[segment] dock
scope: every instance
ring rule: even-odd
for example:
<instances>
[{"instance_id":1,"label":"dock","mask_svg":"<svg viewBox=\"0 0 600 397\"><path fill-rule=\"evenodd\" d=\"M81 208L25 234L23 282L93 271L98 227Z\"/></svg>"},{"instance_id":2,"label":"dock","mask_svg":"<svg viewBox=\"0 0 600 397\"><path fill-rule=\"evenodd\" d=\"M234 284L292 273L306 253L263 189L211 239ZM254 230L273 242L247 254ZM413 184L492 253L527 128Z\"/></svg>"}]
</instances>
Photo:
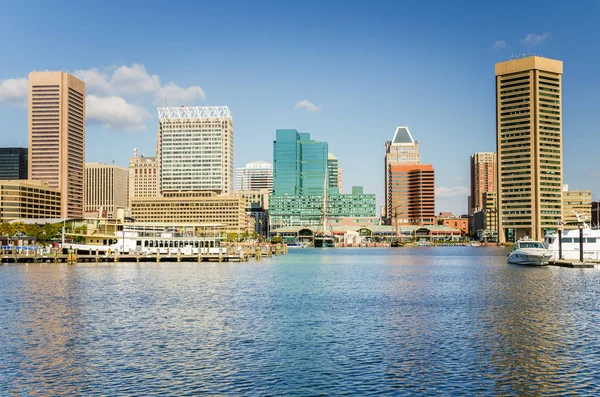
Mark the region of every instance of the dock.
<instances>
[{"instance_id":1,"label":"dock","mask_svg":"<svg viewBox=\"0 0 600 397\"><path fill-rule=\"evenodd\" d=\"M577 260L553 260L548 262L549 267L550 266L564 267L571 268L595 268L598 263L597 261L587 261L581 262Z\"/></svg>"},{"instance_id":2,"label":"dock","mask_svg":"<svg viewBox=\"0 0 600 397\"><path fill-rule=\"evenodd\" d=\"M236 246L228 246L218 253L199 252L198 254L185 254L180 251L169 253L143 253L139 252L129 253L121 253L117 251L106 254L97 252L91 255L80 255L73 252L65 254L58 251L44 253L40 250L0 250L0 263L65 263L69 264L84 263L105 263L132 262L136 263L147 262L246 262L252 259L259 261L264 257L268 258L274 256L284 255L288 253L288 247L284 243L276 245Z\"/></svg>"}]
</instances>

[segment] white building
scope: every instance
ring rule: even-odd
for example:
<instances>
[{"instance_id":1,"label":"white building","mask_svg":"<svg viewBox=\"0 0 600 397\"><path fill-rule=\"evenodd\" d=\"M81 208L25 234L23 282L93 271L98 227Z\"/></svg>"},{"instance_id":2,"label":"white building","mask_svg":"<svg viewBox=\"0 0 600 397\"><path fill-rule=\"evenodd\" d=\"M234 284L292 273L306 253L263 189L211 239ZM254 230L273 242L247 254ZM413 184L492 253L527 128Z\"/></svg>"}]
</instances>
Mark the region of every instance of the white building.
<instances>
[{"instance_id":1,"label":"white building","mask_svg":"<svg viewBox=\"0 0 600 397\"><path fill-rule=\"evenodd\" d=\"M182 107L158 108L159 125L158 129L157 158L159 182L159 189L161 193L168 191L213 191L217 193L227 194L233 192L233 127L231 113L227 106L210 106L208 107Z\"/></svg>"},{"instance_id":2,"label":"white building","mask_svg":"<svg viewBox=\"0 0 600 397\"><path fill-rule=\"evenodd\" d=\"M273 166L271 163L260 161L247 163L245 167L236 169L236 191L254 191L263 189L267 189L271 193L273 190Z\"/></svg>"}]
</instances>

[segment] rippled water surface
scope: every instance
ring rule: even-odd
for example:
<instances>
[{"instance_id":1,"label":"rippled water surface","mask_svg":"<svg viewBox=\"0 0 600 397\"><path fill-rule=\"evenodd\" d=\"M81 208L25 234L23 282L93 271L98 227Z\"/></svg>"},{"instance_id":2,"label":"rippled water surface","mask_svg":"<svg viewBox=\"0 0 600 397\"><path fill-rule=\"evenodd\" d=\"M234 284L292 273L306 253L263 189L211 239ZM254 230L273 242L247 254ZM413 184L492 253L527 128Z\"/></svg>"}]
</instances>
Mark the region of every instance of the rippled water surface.
<instances>
[{"instance_id":1,"label":"rippled water surface","mask_svg":"<svg viewBox=\"0 0 600 397\"><path fill-rule=\"evenodd\" d=\"M0 265L0 395L268 395L598 395L600 391L600 269L531 268L506 265L506 249L465 247L440 248L310 249L291 251L288 256L247 263L201 263L80 264L73 266L57 264Z\"/></svg>"}]
</instances>

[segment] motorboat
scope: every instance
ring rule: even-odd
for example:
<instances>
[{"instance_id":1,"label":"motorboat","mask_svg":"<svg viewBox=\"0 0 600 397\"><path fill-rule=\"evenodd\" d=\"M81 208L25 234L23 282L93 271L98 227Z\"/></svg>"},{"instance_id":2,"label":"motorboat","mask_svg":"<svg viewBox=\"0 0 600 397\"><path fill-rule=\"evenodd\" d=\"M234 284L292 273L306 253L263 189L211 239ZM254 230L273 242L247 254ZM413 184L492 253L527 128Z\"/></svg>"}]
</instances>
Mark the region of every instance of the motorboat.
<instances>
[{"instance_id":1,"label":"motorboat","mask_svg":"<svg viewBox=\"0 0 600 397\"><path fill-rule=\"evenodd\" d=\"M542 243L538 241L526 238L517 241L508 257L508 263L513 264L525 265L542 266L547 265L549 260L552 258L552 253L544 247Z\"/></svg>"}]
</instances>

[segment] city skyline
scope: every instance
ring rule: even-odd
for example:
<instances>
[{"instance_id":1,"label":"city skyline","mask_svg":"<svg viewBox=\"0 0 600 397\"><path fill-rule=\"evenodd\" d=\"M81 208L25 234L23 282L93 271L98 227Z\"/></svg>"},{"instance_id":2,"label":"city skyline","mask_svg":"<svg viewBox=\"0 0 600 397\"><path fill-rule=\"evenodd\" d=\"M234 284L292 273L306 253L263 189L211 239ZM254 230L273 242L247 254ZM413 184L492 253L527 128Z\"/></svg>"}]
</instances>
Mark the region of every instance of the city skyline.
<instances>
[{"instance_id":1,"label":"city skyline","mask_svg":"<svg viewBox=\"0 0 600 397\"><path fill-rule=\"evenodd\" d=\"M158 17L153 10L125 7L106 38L86 32L77 38L65 30L52 28L61 20L44 21L42 11L31 13L20 5L10 5L6 11L13 16L0 30L18 38L0 45L5 53L12 54L11 62L0 69L0 114L6 122L1 134L6 146L27 145L26 109L23 105L22 81L32 69L67 70L87 82L86 161L127 165L133 147L153 157L157 124L156 106L226 105L233 111L236 125L233 166L237 168L254 161L272 161L271 146L276 129L291 128L310 132L315 139L329 142L344 171L345 185L364 185L365 191L377 193L378 207L383 204L384 182L381 173L382 146L393 127L406 124L420 141L422 162L436 167L436 210L466 213L469 190L469 155L481 151L495 151L495 119L494 64L524 52L534 52L565 62L564 112L564 182L576 189L592 189L595 200L600 189L600 171L590 167L587 159L594 155L593 146L586 143L594 138L593 87L598 80L593 70L597 56L586 53L585 43L594 43L597 36L591 16L599 6L590 2L576 6L535 8L540 18L533 20L496 9L490 24L490 7L476 5L467 16L460 14L449 5L439 4L441 17L426 14L421 7L379 3L365 16L355 3L342 10L332 4L320 6L320 17L340 16L326 28L315 19L303 19L316 8L301 9L296 5L263 5L271 13L252 12L240 2L230 20L241 25L218 38L210 35L219 26L212 22L193 28L187 23L167 24L168 38L160 38L161 31L152 23L139 25L134 35L126 26L127 15L139 14L139 19L150 21ZM72 46L80 49L81 54L72 55L67 51L47 51L42 47L69 34ZM216 39L192 41L184 31ZM25 31L19 26L28 16L36 22ZM543 21L560 14L563 26ZM114 37L129 37L125 44L115 44ZM405 22L401 28L392 24L400 15ZM284 14L293 16L284 24L276 18ZM36 30L54 32L41 40ZM210 7L217 20L223 11ZM577 22L577 36L568 29ZM189 54L195 44L201 55ZM90 31L101 28L91 21ZM459 23L463 29L448 29ZM107 11L97 9L98 16Z\"/></svg>"}]
</instances>

